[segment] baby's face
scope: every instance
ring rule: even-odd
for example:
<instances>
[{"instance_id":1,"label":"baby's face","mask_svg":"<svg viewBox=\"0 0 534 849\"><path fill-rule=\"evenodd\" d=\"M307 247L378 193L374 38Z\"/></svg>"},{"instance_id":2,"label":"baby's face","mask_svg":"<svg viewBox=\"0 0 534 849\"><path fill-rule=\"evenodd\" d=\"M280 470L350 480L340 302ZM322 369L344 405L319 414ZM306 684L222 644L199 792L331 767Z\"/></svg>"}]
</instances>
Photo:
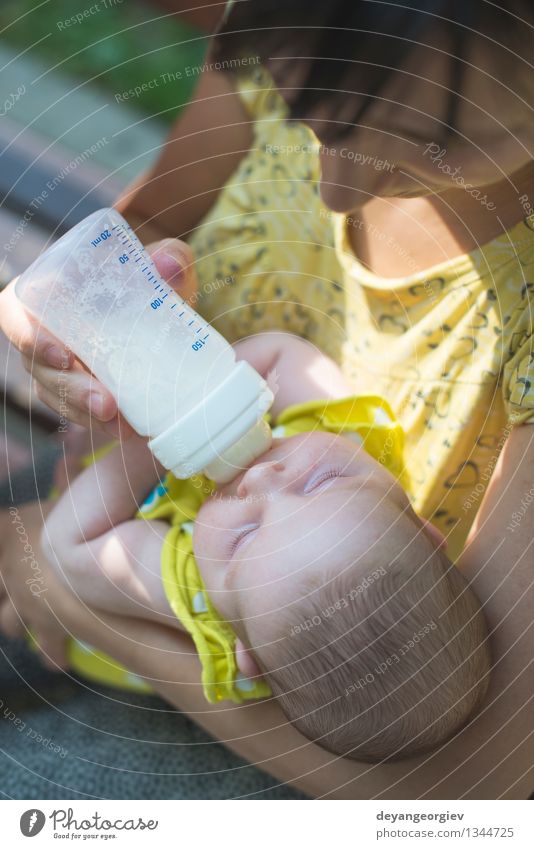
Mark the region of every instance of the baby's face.
<instances>
[{"instance_id":1,"label":"baby's face","mask_svg":"<svg viewBox=\"0 0 534 849\"><path fill-rule=\"evenodd\" d=\"M227 621L242 625L247 637L254 631L254 645L274 631L270 626L277 611L295 602L314 585L325 583L344 568L358 569L358 557L362 560L362 579L370 570L373 546L385 531L397 522L415 522L414 532L424 529L411 508L406 493L393 477L360 446L346 437L320 432L313 432L275 441L272 448L256 463L204 503L195 521L194 550L201 573L213 603Z\"/></svg>"}]
</instances>

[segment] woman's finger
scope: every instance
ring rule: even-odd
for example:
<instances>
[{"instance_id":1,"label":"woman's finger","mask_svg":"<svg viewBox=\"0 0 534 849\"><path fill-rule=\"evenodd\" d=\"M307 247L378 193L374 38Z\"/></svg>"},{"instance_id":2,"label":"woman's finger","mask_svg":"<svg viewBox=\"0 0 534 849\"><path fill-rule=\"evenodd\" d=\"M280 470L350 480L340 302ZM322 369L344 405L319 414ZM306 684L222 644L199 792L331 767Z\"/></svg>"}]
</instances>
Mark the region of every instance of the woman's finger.
<instances>
[{"instance_id":1,"label":"woman's finger","mask_svg":"<svg viewBox=\"0 0 534 849\"><path fill-rule=\"evenodd\" d=\"M70 367L74 360L74 356L63 343L51 334L32 316L25 309L15 294L15 286L16 280L13 280L3 291L0 295L0 327L13 345L24 355L32 361L47 364L52 367L66 369Z\"/></svg>"},{"instance_id":2,"label":"woman's finger","mask_svg":"<svg viewBox=\"0 0 534 849\"><path fill-rule=\"evenodd\" d=\"M198 288L194 256L190 247L184 242L177 239L168 238L146 246L162 278L186 301L195 296Z\"/></svg>"},{"instance_id":3,"label":"woman's finger","mask_svg":"<svg viewBox=\"0 0 534 849\"><path fill-rule=\"evenodd\" d=\"M95 429L103 431L112 437L125 440L134 434L133 428L117 411L116 401L110 393L100 391L104 388L88 373L81 369L61 374L63 381L63 387L59 393L54 385L58 380L58 372L43 366L37 366L34 370L35 378L34 387L37 397L64 419L90 430Z\"/></svg>"},{"instance_id":4,"label":"woman's finger","mask_svg":"<svg viewBox=\"0 0 534 849\"><path fill-rule=\"evenodd\" d=\"M90 430L96 429L103 430L108 433L114 438L118 438L120 429L118 415L106 422L102 422L93 415L88 412L81 411L73 407L58 407L56 396L47 389L35 383L35 391L40 400L55 411L62 418L68 419L69 421L82 426Z\"/></svg>"},{"instance_id":5,"label":"woman's finger","mask_svg":"<svg viewBox=\"0 0 534 849\"><path fill-rule=\"evenodd\" d=\"M117 414L116 402L110 392L97 381L85 372L70 350L50 333L32 316L25 310L15 293L15 280L0 294L0 327L14 346L22 353L25 367L46 391L39 395L48 406L61 415L88 426L90 415L102 421L111 421ZM109 430L113 433L113 425Z\"/></svg>"},{"instance_id":6,"label":"woman's finger","mask_svg":"<svg viewBox=\"0 0 534 849\"><path fill-rule=\"evenodd\" d=\"M76 415L88 416L103 421L107 421L113 418L117 413L117 407L114 397L89 373L82 368L65 371L60 371L29 360L24 356L23 361L26 368L32 375L35 381L35 390L39 398L61 416L71 419Z\"/></svg>"}]
</instances>

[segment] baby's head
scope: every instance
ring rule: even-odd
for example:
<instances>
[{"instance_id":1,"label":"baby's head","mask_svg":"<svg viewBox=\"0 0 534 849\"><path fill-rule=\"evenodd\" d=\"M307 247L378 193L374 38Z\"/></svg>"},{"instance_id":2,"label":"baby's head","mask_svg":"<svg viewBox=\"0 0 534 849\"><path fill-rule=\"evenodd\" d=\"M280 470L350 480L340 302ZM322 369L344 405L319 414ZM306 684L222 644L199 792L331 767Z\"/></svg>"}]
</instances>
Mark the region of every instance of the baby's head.
<instances>
[{"instance_id":1,"label":"baby's head","mask_svg":"<svg viewBox=\"0 0 534 849\"><path fill-rule=\"evenodd\" d=\"M262 459L204 503L195 524L194 551L211 600L239 636L238 663L245 676L264 675L286 716L305 736L334 753L362 760L412 756L439 745L460 728L480 703L486 688L489 661L484 616L464 578L447 559L437 531L416 516L403 489L384 468L346 437L316 431L277 441Z\"/></svg>"}]
</instances>

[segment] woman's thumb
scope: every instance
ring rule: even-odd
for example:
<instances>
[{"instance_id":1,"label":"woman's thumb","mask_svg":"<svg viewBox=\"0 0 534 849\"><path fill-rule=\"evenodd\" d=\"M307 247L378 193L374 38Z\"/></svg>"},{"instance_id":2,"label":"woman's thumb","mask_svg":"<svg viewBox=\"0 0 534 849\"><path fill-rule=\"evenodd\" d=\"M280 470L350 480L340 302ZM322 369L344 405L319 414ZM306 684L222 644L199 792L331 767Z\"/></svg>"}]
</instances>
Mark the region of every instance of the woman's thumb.
<instances>
[{"instance_id":1,"label":"woman's thumb","mask_svg":"<svg viewBox=\"0 0 534 849\"><path fill-rule=\"evenodd\" d=\"M184 242L177 239L168 238L148 245L147 250L150 254L162 278L186 301L196 295L198 286L193 254L189 246Z\"/></svg>"}]
</instances>

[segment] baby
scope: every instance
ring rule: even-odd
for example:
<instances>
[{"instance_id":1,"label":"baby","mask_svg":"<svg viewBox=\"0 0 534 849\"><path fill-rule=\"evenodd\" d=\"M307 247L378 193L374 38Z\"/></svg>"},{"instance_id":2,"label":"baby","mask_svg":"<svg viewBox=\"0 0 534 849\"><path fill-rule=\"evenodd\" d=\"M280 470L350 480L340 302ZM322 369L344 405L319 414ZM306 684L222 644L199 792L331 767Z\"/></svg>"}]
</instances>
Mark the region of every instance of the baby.
<instances>
[{"instance_id":1,"label":"baby","mask_svg":"<svg viewBox=\"0 0 534 849\"><path fill-rule=\"evenodd\" d=\"M203 477L180 482L159 467L143 441L137 437L117 446L80 474L51 511L42 533L45 551L74 591L88 604L109 611L170 623L191 634L200 655L205 693L209 700L275 697L290 722L309 739L338 755L369 761L412 756L436 747L459 729L477 708L486 690L489 662L484 618L477 601L460 572L448 560L438 531L415 515L403 486L402 431L386 401L373 396L353 396L338 367L303 340L281 333L267 333L236 344L237 359L245 359L275 386L273 446L254 464L218 490Z\"/></svg>"}]
</instances>

